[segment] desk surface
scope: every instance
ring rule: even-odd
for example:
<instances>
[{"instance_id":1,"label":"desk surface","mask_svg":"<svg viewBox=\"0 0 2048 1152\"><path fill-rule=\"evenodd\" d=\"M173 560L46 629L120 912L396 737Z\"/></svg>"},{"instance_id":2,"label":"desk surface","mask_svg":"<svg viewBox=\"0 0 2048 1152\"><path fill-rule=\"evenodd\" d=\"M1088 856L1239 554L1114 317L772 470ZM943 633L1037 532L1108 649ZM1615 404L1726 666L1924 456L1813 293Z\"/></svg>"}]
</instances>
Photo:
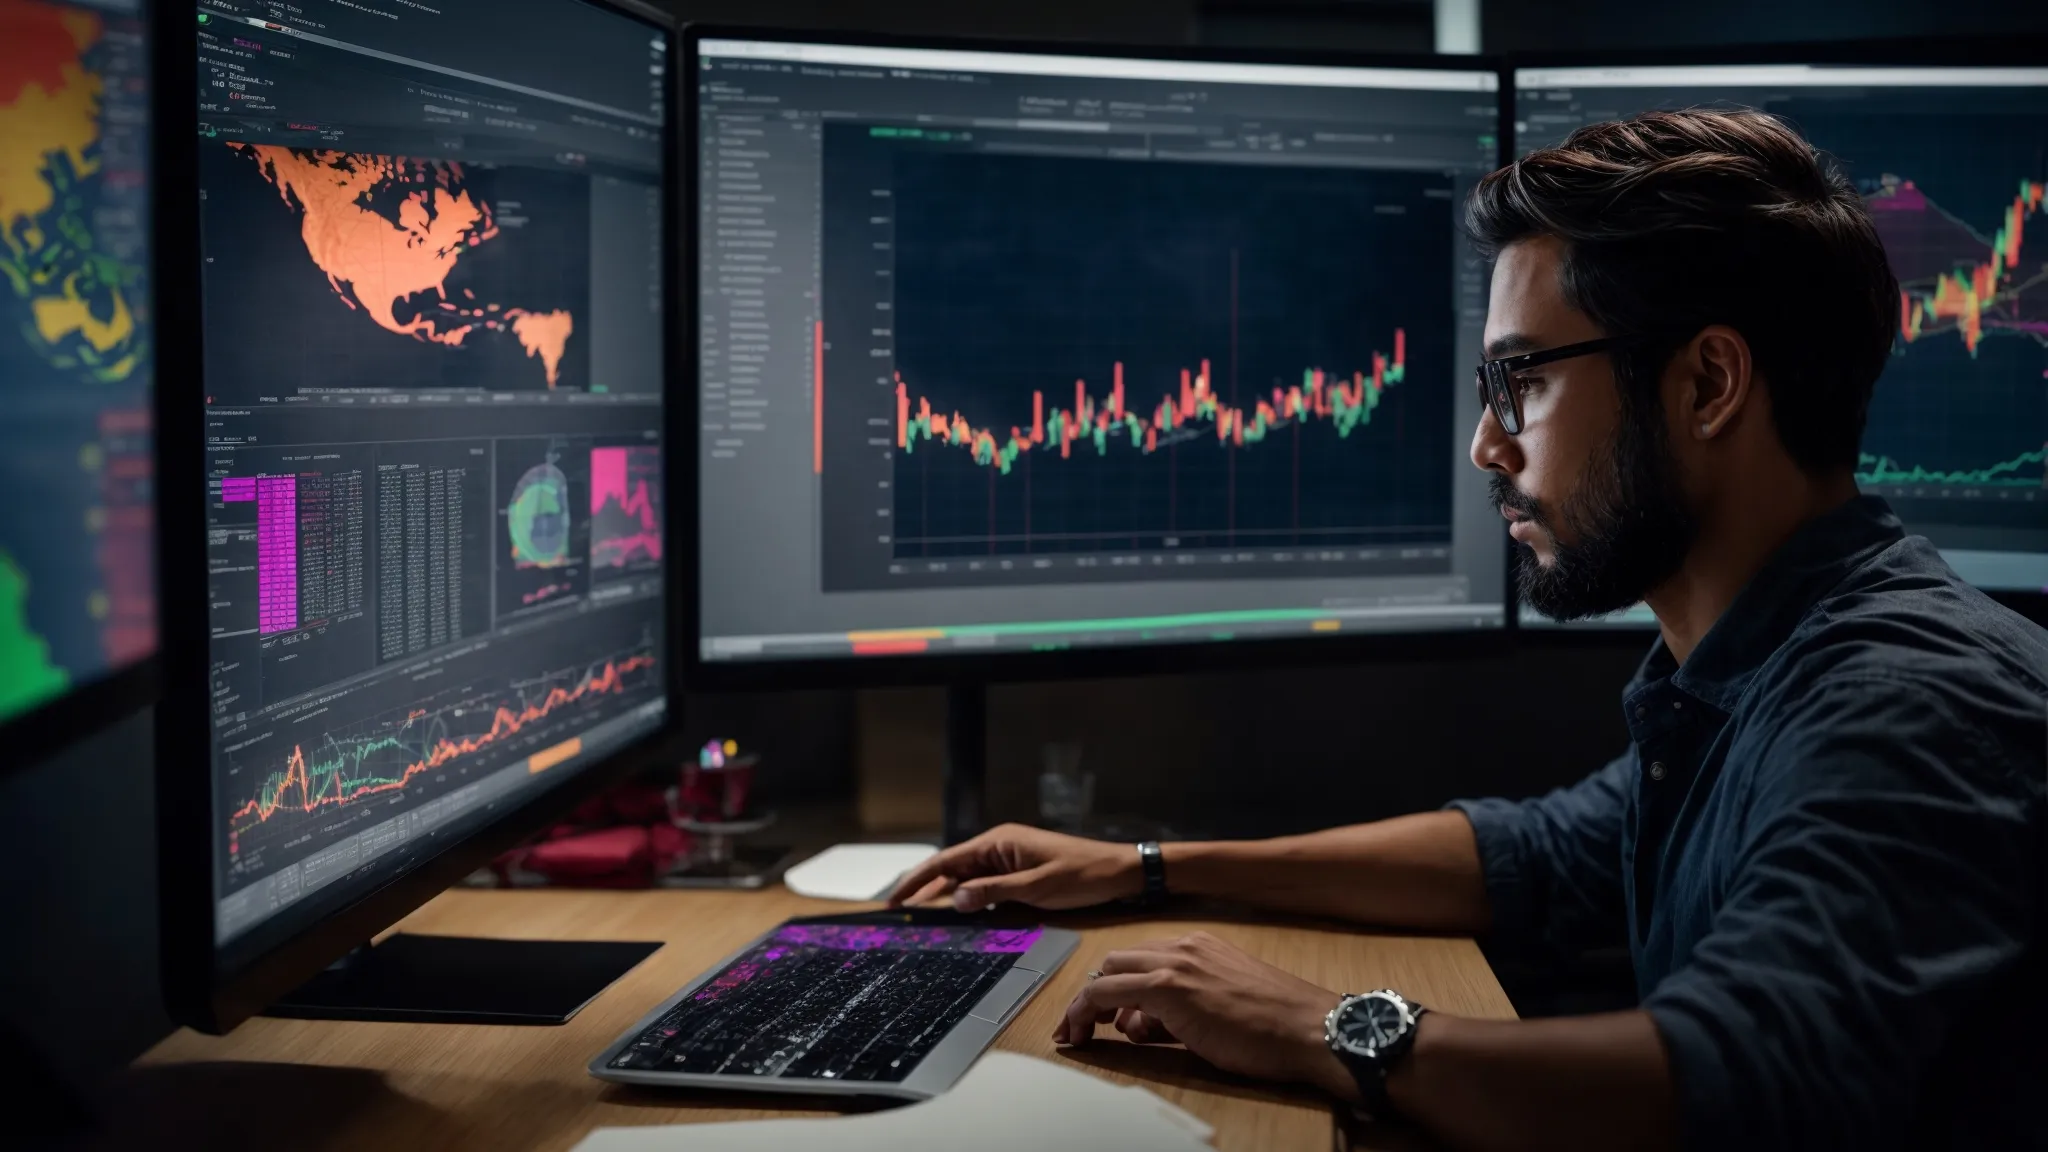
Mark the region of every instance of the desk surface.
<instances>
[{"instance_id":1,"label":"desk surface","mask_svg":"<svg viewBox=\"0 0 2048 1152\"><path fill-rule=\"evenodd\" d=\"M588 1060L680 986L785 917L849 910L851 905L803 898L779 888L761 892L450 891L417 911L400 928L420 933L565 939L665 940L666 944L562 1027L376 1024L253 1019L224 1039L180 1031L138 1061L117 1127L206 1137L205 1146L326 1149L471 1148L489 1152L568 1149L595 1127L821 1114L830 1107L735 1093L668 1092L602 1084L585 1073ZM1329 1102L1311 1093L1253 1083L1219 1073L1180 1049L1101 1042L1073 1056L1057 1053L1050 1037L1055 1020L1097 958L1110 949L1202 928L1325 987L1346 990L1393 986L1436 1009L1471 1016L1512 1017L1509 1002L1475 945L1466 939L1376 936L1285 920L1054 918L1083 932L1082 946L998 1039L997 1047L1084 1066L1112 1080L1143 1085L1215 1126L1218 1149L1332 1148L1335 1120Z\"/></svg>"}]
</instances>

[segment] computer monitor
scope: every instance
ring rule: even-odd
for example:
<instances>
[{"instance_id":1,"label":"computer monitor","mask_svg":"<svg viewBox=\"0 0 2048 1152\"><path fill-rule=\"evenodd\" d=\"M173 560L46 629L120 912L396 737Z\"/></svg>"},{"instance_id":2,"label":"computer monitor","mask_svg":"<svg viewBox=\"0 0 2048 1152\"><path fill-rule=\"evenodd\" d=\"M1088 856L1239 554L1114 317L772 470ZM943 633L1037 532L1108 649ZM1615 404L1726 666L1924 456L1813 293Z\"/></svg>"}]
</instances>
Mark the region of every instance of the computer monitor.
<instances>
[{"instance_id":1,"label":"computer monitor","mask_svg":"<svg viewBox=\"0 0 2048 1152\"><path fill-rule=\"evenodd\" d=\"M698 415L693 677L712 685L785 684L804 677L933 680L1359 651L1358 637L1425 636L1441 651L1503 629L1504 530L1466 453L1480 413L1469 375L1478 358L1488 274L1456 225L1463 192L1498 163L1498 72L1480 60L1273 60L1106 48L988 45L692 27L685 43L696 195L694 309Z\"/></svg>"},{"instance_id":2,"label":"computer monitor","mask_svg":"<svg viewBox=\"0 0 2048 1152\"><path fill-rule=\"evenodd\" d=\"M2036 238L2048 235L2048 67L1909 63L1894 59L1856 63L1559 63L1515 69L1514 145L1517 155L1558 142L1581 125L1655 108L1740 105L1781 115L1839 162L1864 193L1900 283L1901 334L1874 394L1856 478L1862 491L1886 498L1912 532L1927 536L1962 577L2002 598L2037 598L2048 589L2048 244ZM1616 622L1655 623L1641 608ZM1524 606L1522 624L1550 623Z\"/></svg>"},{"instance_id":3,"label":"computer monitor","mask_svg":"<svg viewBox=\"0 0 2048 1152\"><path fill-rule=\"evenodd\" d=\"M156 645L150 393L155 348L151 293L148 23L139 0L0 0L0 272L0 477L8 496L0 508L0 725L8 750L5 767L18 766L145 703L153 680L150 664Z\"/></svg>"},{"instance_id":4,"label":"computer monitor","mask_svg":"<svg viewBox=\"0 0 2048 1152\"><path fill-rule=\"evenodd\" d=\"M231 1027L619 772L646 761L672 703L664 480L673 143L670 21L644 5L584 0L436 0L435 4L284 6L251 0L207 0L197 8L187 75L198 96L181 149L196 181L192 282L202 365L163 391L167 593L193 610L167 633L159 751L171 996L182 1021ZM349 1010L291 1001L286 1010L346 1016Z\"/></svg>"}]
</instances>

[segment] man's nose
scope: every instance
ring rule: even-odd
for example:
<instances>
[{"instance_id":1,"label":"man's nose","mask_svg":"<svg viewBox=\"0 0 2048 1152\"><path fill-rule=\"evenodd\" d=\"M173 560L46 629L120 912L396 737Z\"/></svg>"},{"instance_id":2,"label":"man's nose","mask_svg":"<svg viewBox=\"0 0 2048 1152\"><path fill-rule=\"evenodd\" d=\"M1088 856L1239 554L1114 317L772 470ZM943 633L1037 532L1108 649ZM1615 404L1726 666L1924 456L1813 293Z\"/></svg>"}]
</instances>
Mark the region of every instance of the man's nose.
<instances>
[{"instance_id":1,"label":"man's nose","mask_svg":"<svg viewBox=\"0 0 2048 1152\"><path fill-rule=\"evenodd\" d=\"M1470 459L1475 466L1483 471L1512 474L1520 470L1521 456L1516 438L1507 434L1489 405L1482 405L1482 411L1470 448Z\"/></svg>"}]
</instances>

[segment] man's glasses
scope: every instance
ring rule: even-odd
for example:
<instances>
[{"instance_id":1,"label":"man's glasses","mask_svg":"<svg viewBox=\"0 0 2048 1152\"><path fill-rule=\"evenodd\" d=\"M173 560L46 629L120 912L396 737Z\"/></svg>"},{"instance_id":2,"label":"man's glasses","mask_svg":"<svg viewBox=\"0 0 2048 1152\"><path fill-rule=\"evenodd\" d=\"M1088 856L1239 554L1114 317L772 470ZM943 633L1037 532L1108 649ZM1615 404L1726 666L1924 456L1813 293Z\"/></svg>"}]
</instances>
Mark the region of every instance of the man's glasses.
<instances>
[{"instance_id":1,"label":"man's glasses","mask_svg":"<svg viewBox=\"0 0 2048 1152\"><path fill-rule=\"evenodd\" d=\"M1489 406L1503 429L1509 436L1518 435L1523 429L1519 392L1514 383L1515 374L1557 361L1593 354L1635 341L1633 337L1615 336L1586 341L1551 349L1485 361L1476 368L1475 379L1482 405Z\"/></svg>"}]
</instances>

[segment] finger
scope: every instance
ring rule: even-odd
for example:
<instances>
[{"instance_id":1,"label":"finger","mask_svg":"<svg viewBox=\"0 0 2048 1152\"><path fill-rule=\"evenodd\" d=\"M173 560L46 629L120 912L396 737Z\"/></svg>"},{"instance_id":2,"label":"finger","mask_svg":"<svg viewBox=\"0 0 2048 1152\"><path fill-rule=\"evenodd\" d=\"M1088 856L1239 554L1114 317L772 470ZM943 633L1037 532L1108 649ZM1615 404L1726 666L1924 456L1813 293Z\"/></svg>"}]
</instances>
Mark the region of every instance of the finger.
<instances>
[{"instance_id":1,"label":"finger","mask_svg":"<svg viewBox=\"0 0 2048 1152\"><path fill-rule=\"evenodd\" d=\"M1137 1009L1123 1009L1118 1011L1116 1018L1116 1028L1133 1043L1146 1044L1161 1044L1178 1042L1169 1029L1157 1018Z\"/></svg>"},{"instance_id":2,"label":"finger","mask_svg":"<svg viewBox=\"0 0 2048 1152\"><path fill-rule=\"evenodd\" d=\"M1065 1043L1076 1045L1083 1044L1093 1037L1095 1025L1103 1019L1106 1011L1112 1019L1115 1011L1122 1008L1152 1009L1157 1003L1156 981L1149 974L1104 975L1085 984L1065 1012Z\"/></svg>"},{"instance_id":3,"label":"finger","mask_svg":"<svg viewBox=\"0 0 2048 1152\"><path fill-rule=\"evenodd\" d=\"M887 903L892 907L901 905L936 880L952 874L952 871L967 854L966 850L975 846L972 840L934 854L904 873L899 879L887 898Z\"/></svg>"},{"instance_id":4,"label":"finger","mask_svg":"<svg viewBox=\"0 0 2048 1152\"><path fill-rule=\"evenodd\" d=\"M1004 830L997 829L936 853L905 873L898 881L891 895L891 903L901 903L904 898L938 878L948 878L956 882L975 876L1007 870L1004 836Z\"/></svg>"},{"instance_id":5,"label":"finger","mask_svg":"<svg viewBox=\"0 0 2048 1152\"><path fill-rule=\"evenodd\" d=\"M1167 954L1177 953L1185 950L1189 937L1161 938L1139 942L1129 947L1127 951Z\"/></svg>"},{"instance_id":6,"label":"finger","mask_svg":"<svg viewBox=\"0 0 2048 1152\"><path fill-rule=\"evenodd\" d=\"M1106 975L1140 973L1172 968L1180 961L1170 953L1141 946L1137 948L1120 950L1106 954L1097 965L1097 970Z\"/></svg>"},{"instance_id":7,"label":"finger","mask_svg":"<svg viewBox=\"0 0 2048 1152\"><path fill-rule=\"evenodd\" d=\"M954 906L961 911L978 910L1005 902L1031 903L1046 894L1048 883L1055 873L1056 865L1047 863L1022 871L1000 876L963 880L954 893Z\"/></svg>"},{"instance_id":8,"label":"finger","mask_svg":"<svg viewBox=\"0 0 2048 1152\"><path fill-rule=\"evenodd\" d=\"M1103 1009L1095 1012L1092 1019L1082 1029L1078 1034L1084 1040L1093 1036L1096 1025L1113 1022L1117 1014L1117 1009ZM1082 1041L1068 1039L1071 1028L1067 1017L1063 1015L1056 1023L1053 1038L1056 1043L1078 1043Z\"/></svg>"},{"instance_id":9,"label":"finger","mask_svg":"<svg viewBox=\"0 0 2048 1152\"><path fill-rule=\"evenodd\" d=\"M1069 1030L1067 1016L1063 1013L1056 1023L1053 1038L1056 1043L1066 1043ZM1096 1012L1094 1023L1101 1023L1106 1022L1114 1018L1117 1010L1109 1009L1104 1009ZM1100 976L1100 972L1092 972L1088 974L1088 979L1092 980ZM1087 1031L1092 1034L1092 1026Z\"/></svg>"},{"instance_id":10,"label":"finger","mask_svg":"<svg viewBox=\"0 0 2048 1152\"><path fill-rule=\"evenodd\" d=\"M913 896L903 901L906 905L921 905L936 900L945 895L953 888L954 882L950 877L940 876L928 883Z\"/></svg>"}]
</instances>

